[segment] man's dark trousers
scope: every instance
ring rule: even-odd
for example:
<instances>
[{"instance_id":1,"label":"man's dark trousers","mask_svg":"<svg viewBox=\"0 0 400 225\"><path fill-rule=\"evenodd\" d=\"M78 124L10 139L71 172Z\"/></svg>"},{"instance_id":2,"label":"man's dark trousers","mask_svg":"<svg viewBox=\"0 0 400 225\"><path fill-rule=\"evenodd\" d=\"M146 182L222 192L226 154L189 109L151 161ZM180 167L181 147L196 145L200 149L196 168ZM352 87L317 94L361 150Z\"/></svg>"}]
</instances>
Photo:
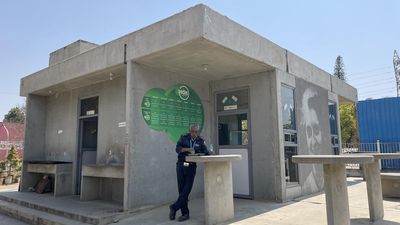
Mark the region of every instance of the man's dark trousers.
<instances>
[{"instance_id":1,"label":"man's dark trousers","mask_svg":"<svg viewBox=\"0 0 400 225\"><path fill-rule=\"evenodd\" d=\"M196 165L191 163L188 167L184 166L182 162L177 162L177 168L176 166L177 176L178 188L179 196L177 200L172 206L172 208L176 211L181 210L182 215L184 215L189 214L188 203L188 197L191 191L196 173L196 169L197 167Z\"/></svg>"}]
</instances>

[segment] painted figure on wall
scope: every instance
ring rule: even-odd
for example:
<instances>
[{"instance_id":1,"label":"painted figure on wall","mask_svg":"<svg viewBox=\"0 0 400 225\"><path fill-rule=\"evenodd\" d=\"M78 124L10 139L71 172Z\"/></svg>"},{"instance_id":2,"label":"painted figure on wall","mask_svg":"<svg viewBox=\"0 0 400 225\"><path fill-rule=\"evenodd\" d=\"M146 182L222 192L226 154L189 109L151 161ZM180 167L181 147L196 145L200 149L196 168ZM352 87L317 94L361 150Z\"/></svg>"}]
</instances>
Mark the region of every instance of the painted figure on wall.
<instances>
[{"instance_id":1,"label":"painted figure on wall","mask_svg":"<svg viewBox=\"0 0 400 225\"><path fill-rule=\"evenodd\" d=\"M307 152L311 155L320 154L321 150L322 137L321 130L320 121L317 112L315 108L316 104L317 91L316 91L311 88L307 88L304 92L302 98L302 107L300 108L302 117L300 123L303 129L305 129L306 134ZM318 177L323 177L322 171L317 169L317 165L312 165L312 170L307 176L305 181L305 185L309 185L310 190L315 191L320 190L323 186L323 179L315 179Z\"/></svg>"}]
</instances>

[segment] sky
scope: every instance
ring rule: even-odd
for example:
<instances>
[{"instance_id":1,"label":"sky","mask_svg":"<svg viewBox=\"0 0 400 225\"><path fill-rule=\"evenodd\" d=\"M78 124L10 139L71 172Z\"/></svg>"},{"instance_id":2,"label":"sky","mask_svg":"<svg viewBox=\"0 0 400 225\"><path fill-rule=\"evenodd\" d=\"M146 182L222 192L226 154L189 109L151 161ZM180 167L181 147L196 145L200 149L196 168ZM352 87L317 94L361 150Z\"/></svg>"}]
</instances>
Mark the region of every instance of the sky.
<instances>
[{"instance_id":1,"label":"sky","mask_svg":"<svg viewBox=\"0 0 400 225\"><path fill-rule=\"evenodd\" d=\"M0 5L0 122L11 107L24 104L25 99L19 96L19 83L21 78L48 66L49 53L77 40L82 39L99 44L103 44L131 32L156 22L197 4L202 3L286 49L296 54L328 72L332 73L336 56L341 55L344 61L348 82L358 89L359 99L389 97L396 97L395 80L392 59L394 49L400 50L400 29L398 29L400 1L396 0L340 0L268 1L236 0L202 1L180 0L157 1L109 0L71 0L65 1L43 0L32 1L26 0L1 0Z\"/></svg>"}]
</instances>

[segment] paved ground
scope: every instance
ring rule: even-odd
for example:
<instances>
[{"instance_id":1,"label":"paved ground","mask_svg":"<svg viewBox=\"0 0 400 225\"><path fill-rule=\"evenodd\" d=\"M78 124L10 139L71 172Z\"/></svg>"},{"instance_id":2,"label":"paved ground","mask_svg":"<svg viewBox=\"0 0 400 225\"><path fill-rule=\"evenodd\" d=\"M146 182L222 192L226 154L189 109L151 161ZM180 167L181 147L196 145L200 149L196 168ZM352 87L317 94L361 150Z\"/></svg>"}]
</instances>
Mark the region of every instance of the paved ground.
<instances>
[{"instance_id":1,"label":"paved ground","mask_svg":"<svg viewBox=\"0 0 400 225\"><path fill-rule=\"evenodd\" d=\"M13 184L11 185L0 185L0 192L9 191L17 191L18 189L19 184Z\"/></svg>"},{"instance_id":2,"label":"paved ground","mask_svg":"<svg viewBox=\"0 0 400 225\"><path fill-rule=\"evenodd\" d=\"M225 224L240 225L248 224L255 225L326 225L325 198L324 194L319 194L312 197L309 197L283 204L249 200L235 199L235 219ZM400 225L400 199L385 199L384 203L385 211L385 220L370 224L369 219L367 197L365 182L360 179L349 179L349 190L351 221L351 225L365 225L369 224L382 225ZM163 206L147 212L140 213L129 218L122 220L116 224L126 225L130 224L151 225L155 224L166 225L179 224L184 225L197 225L204 224L203 199L195 199L189 202L191 213L191 220L183 223L168 220L168 206Z\"/></svg>"},{"instance_id":3,"label":"paved ground","mask_svg":"<svg viewBox=\"0 0 400 225\"><path fill-rule=\"evenodd\" d=\"M247 224L256 225L326 225L325 198L324 194L317 194L317 195L300 199L282 204L271 202L256 201L252 200L235 199L235 219L224 224L241 225ZM384 199L385 215L385 220L380 222L370 223L368 217L368 206L365 182L360 179L352 178L348 180L349 190L351 221L351 225L400 225L400 199ZM204 225L204 220L203 199L194 199L189 202L191 213L191 220L181 223L168 220L168 206L159 207L152 210L134 214L114 224L119 225L152 225L156 224L163 225L171 225L175 224L184 225ZM7 217L0 215L0 225L21 225L25 224ZM0 191L16 191L18 187L6 186L8 187L0 186Z\"/></svg>"}]
</instances>

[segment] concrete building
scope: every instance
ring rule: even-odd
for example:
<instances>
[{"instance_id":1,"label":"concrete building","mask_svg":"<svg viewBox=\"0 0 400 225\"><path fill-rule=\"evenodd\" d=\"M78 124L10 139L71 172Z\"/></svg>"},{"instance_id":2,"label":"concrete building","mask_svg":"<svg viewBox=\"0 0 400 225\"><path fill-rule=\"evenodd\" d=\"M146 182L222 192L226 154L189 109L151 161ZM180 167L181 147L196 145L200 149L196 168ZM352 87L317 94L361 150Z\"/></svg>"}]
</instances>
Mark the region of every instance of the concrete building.
<instances>
[{"instance_id":1,"label":"concrete building","mask_svg":"<svg viewBox=\"0 0 400 225\"><path fill-rule=\"evenodd\" d=\"M127 209L165 204L174 200L177 195L175 168L176 154L174 148L180 134L186 131L191 122L201 123L202 135L217 154L242 154L243 160L233 163L233 177L234 193L237 197L283 201L322 190L323 186L322 168L308 165L295 166L289 158L295 154L334 154L340 147L337 105L341 102L357 102L356 89L287 50L275 44L204 5L197 5L182 12L102 45L98 45L83 41L73 43L50 54L49 67L22 78L20 95L27 97L27 112L24 163L21 190L26 191L38 180L40 169L29 166L42 160L42 164L68 162L70 172L62 178L69 194L80 194L82 200L103 199L119 202ZM204 190L201 165L191 196L201 196Z\"/></svg>"}]
</instances>

